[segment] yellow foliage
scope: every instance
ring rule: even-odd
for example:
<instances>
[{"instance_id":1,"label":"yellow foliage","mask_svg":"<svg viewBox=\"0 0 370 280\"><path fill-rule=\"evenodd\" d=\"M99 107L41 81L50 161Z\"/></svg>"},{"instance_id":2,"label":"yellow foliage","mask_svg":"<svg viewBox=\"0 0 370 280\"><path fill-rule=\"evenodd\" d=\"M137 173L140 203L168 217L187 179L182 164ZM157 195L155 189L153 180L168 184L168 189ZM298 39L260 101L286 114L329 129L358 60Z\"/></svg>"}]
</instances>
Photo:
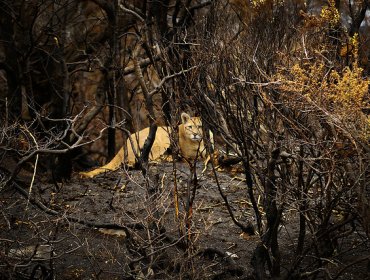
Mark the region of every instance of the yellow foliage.
<instances>
[{"instance_id":1,"label":"yellow foliage","mask_svg":"<svg viewBox=\"0 0 370 280\"><path fill-rule=\"evenodd\" d=\"M365 105L365 98L368 92L369 81L363 78L362 77L362 69L355 64L352 69L346 67L340 72L333 70L328 70L323 62L310 64L306 69L296 64L294 65L289 72L291 79L284 79L282 75L279 75L279 79L284 81L282 89L289 91L298 91L317 101L321 100L323 102L328 101L332 102L326 104L335 104L339 107L352 108L360 108Z\"/></svg>"},{"instance_id":2,"label":"yellow foliage","mask_svg":"<svg viewBox=\"0 0 370 280\"><path fill-rule=\"evenodd\" d=\"M358 54L359 38L358 33L355 33L353 37L351 37L347 43L341 48L339 54L343 57L349 55L349 54L354 55L354 58L356 62L358 59Z\"/></svg>"},{"instance_id":3,"label":"yellow foliage","mask_svg":"<svg viewBox=\"0 0 370 280\"><path fill-rule=\"evenodd\" d=\"M307 101L312 102L316 106L333 115L336 119L341 121L345 126L350 127L360 135L366 139L369 137L369 132L370 118L364 114L362 110L369 104L369 80L363 76L363 69L359 67L356 61L352 64L352 67L345 67L342 69L334 69L327 66L327 60L316 59L307 61L304 63L294 65L288 69L280 70L276 77L280 82L279 89L286 94L287 98L294 96L300 98L299 96L306 98ZM354 49L354 57L357 58L358 41L355 35L350 42Z\"/></svg>"},{"instance_id":4,"label":"yellow foliage","mask_svg":"<svg viewBox=\"0 0 370 280\"><path fill-rule=\"evenodd\" d=\"M331 81L328 90L328 98L338 105L348 109L355 107L360 108L366 104L364 98L368 91L369 81L362 79L361 74L362 69L357 67L352 70L347 67L343 69L342 74L340 74L334 70L330 76Z\"/></svg>"},{"instance_id":5,"label":"yellow foliage","mask_svg":"<svg viewBox=\"0 0 370 280\"><path fill-rule=\"evenodd\" d=\"M328 0L328 5L327 5L322 8L320 16L324 21L329 23L330 25L331 26L336 26L340 19L340 15L338 10L335 6L335 1L333 0Z\"/></svg>"},{"instance_id":6,"label":"yellow foliage","mask_svg":"<svg viewBox=\"0 0 370 280\"><path fill-rule=\"evenodd\" d=\"M254 7L257 7L261 5L266 4L264 3L268 1L265 0L253 0L252 3Z\"/></svg>"}]
</instances>

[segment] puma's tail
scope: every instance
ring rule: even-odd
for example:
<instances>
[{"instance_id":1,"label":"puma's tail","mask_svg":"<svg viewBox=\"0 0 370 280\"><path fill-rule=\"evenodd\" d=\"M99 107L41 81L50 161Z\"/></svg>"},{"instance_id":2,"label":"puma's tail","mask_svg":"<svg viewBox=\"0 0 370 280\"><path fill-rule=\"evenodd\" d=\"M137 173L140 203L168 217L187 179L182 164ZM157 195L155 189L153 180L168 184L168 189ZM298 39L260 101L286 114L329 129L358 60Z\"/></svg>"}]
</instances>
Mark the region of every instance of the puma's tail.
<instances>
[{"instance_id":1,"label":"puma's tail","mask_svg":"<svg viewBox=\"0 0 370 280\"><path fill-rule=\"evenodd\" d=\"M117 154L115 156L110 162L103 166L87 172L80 172L79 174L83 177L93 178L94 177L102 173L109 171L114 171L118 169L121 165L123 161L124 155L124 151L122 147Z\"/></svg>"}]
</instances>

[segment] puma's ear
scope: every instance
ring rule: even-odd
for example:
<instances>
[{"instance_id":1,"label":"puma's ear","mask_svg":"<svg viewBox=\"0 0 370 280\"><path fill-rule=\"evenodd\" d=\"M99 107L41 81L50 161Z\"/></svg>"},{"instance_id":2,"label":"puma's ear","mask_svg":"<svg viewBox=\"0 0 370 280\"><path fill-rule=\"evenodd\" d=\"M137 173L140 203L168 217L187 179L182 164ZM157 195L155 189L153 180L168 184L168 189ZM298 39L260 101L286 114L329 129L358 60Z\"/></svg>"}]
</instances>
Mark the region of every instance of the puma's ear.
<instances>
[{"instance_id":1,"label":"puma's ear","mask_svg":"<svg viewBox=\"0 0 370 280\"><path fill-rule=\"evenodd\" d=\"M191 118L187 113L183 112L181 115L182 124L183 124L187 123L190 119Z\"/></svg>"}]
</instances>

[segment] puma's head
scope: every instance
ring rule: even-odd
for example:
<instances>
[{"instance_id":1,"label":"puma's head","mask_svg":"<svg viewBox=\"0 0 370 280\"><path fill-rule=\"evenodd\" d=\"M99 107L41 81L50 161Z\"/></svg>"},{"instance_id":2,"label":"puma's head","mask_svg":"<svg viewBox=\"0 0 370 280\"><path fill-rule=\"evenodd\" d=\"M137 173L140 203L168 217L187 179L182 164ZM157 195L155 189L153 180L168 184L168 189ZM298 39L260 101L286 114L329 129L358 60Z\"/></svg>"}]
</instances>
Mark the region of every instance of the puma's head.
<instances>
[{"instance_id":1,"label":"puma's head","mask_svg":"<svg viewBox=\"0 0 370 280\"><path fill-rule=\"evenodd\" d=\"M187 139L185 140L190 140L196 142L200 142L203 138L202 122L201 121L199 117L191 117L186 113L183 112L181 115L182 124L180 127L180 137L183 137Z\"/></svg>"}]
</instances>

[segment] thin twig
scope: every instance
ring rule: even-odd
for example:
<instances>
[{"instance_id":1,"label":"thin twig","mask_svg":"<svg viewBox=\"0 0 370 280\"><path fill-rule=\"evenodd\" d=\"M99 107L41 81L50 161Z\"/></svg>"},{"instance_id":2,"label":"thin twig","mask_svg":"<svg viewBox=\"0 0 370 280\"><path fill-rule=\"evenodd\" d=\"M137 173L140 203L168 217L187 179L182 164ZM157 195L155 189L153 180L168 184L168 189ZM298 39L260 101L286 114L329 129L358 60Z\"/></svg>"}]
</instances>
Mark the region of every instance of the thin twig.
<instances>
[{"instance_id":1,"label":"thin twig","mask_svg":"<svg viewBox=\"0 0 370 280\"><path fill-rule=\"evenodd\" d=\"M31 195L34 182L36 174L38 162L39 156L39 154L36 154L36 156L33 173L32 179L30 185L28 194L28 198L26 206L26 211L27 211ZM33 134L29 131L27 127L23 126L22 126L25 130L30 135L36 146L37 151L39 148L38 144Z\"/></svg>"}]
</instances>

